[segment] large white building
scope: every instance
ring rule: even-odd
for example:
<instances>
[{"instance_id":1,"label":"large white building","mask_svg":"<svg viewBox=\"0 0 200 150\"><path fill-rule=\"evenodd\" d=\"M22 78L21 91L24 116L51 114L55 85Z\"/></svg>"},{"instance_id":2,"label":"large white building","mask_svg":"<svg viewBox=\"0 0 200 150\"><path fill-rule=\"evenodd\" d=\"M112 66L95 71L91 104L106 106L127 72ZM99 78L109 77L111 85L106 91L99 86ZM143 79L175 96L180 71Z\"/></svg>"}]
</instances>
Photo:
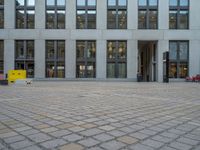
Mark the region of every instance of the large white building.
<instances>
[{"instance_id":1,"label":"large white building","mask_svg":"<svg viewBox=\"0 0 200 150\"><path fill-rule=\"evenodd\" d=\"M0 74L6 75L8 70L17 69L26 69L28 77L39 79L77 79L81 78L100 79L113 79L136 80L137 74L141 74L143 81L157 81L161 82L163 79L163 52L169 51L169 75L172 80L180 80L190 75L194 75L200 73L200 0L0 0Z\"/></svg>"}]
</instances>

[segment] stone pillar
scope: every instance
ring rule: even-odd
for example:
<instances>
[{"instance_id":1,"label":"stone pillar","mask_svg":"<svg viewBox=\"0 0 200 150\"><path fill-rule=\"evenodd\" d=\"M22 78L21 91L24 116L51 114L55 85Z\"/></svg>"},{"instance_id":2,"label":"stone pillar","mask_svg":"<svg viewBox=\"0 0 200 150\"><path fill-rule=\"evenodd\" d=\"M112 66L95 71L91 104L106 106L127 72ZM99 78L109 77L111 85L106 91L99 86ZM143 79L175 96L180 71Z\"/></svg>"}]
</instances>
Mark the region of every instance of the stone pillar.
<instances>
[{"instance_id":1,"label":"stone pillar","mask_svg":"<svg viewBox=\"0 0 200 150\"><path fill-rule=\"evenodd\" d=\"M65 51L66 49L65 56L65 77L69 79L73 79L76 78L76 41L74 40L67 40L66 42Z\"/></svg>"},{"instance_id":2,"label":"stone pillar","mask_svg":"<svg viewBox=\"0 0 200 150\"><path fill-rule=\"evenodd\" d=\"M107 56L106 51L107 53L106 45L106 43L107 45L106 40L98 40L96 45L97 49L96 54L96 78L101 79L106 79L106 71L107 65L106 66L107 59L106 61Z\"/></svg>"},{"instance_id":3,"label":"stone pillar","mask_svg":"<svg viewBox=\"0 0 200 150\"><path fill-rule=\"evenodd\" d=\"M65 19L67 20L65 20L66 24L66 29L76 29L76 0L67 0L66 3L66 15Z\"/></svg>"},{"instance_id":4,"label":"stone pillar","mask_svg":"<svg viewBox=\"0 0 200 150\"><path fill-rule=\"evenodd\" d=\"M13 0L4 0L5 5L4 6L4 15L5 27L3 28L8 29L14 29L15 27L15 1Z\"/></svg>"},{"instance_id":5,"label":"stone pillar","mask_svg":"<svg viewBox=\"0 0 200 150\"><path fill-rule=\"evenodd\" d=\"M46 69L45 62L45 40L37 39L39 40L35 40L35 78L45 78L45 67Z\"/></svg>"},{"instance_id":6,"label":"stone pillar","mask_svg":"<svg viewBox=\"0 0 200 150\"><path fill-rule=\"evenodd\" d=\"M190 29L196 29L200 30L200 21L199 17L200 11L199 5L200 7L200 0L191 0L190 3L190 10L189 14L190 14L189 20L190 18L190 24L189 22L190 26Z\"/></svg>"},{"instance_id":7,"label":"stone pillar","mask_svg":"<svg viewBox=\"0 0 200 150\"><path fill-rule=\"evenodd\" d=\"M160 0L158 3L159 7L158 8L159 13L158 11L158 28L163 30L164 29L169 29L169 0Z\"/></svg>"},{"instance_id":8,"label":"stone pillar","mask_svg":"<svg viewBox=\"0 0 200 150\"><path fill-rule=\"evenodd\" d=\"M36 0L35 3L35 28L38 29L45 29L46 18L45 15L46 11L45 10L45 0Z\"/></svg>"},{"instance_id":9,"label":"stone pillar","mask_svg":"<svg viewBox=\"0 0 200 150\"><path fill-rule=\"evenodd\" d=\"M169 51L169 44L168 40L160 40L158 41L157 56L157 80L158 82L162 82L163 80L163 54L165 51Z\"/></svg>"},{"instance_id":10,"label":"stone pillar","mask_svg":"<svg viewBox=\"0 0 200 150\"><path fill-rule=\"evenodd\" d=\"M9 70L11 70L15 69L15 65L14 60L15 62L14 58L15 60L15 51L14 53L15 48L15 44L14 40L4 40L4 75L5 75L7 74Z\"/></svg>"},{"instance_id":11,"label":"stone pillar","mask_svg":"<svg viewBox=\"0 0 200 150\"><path fill-rule=\"evenodd\" d=\"M96 10L97 14L97 18L96 16L97 21L96 26L97 24L97 29L106 29L107 27L107 0L97 0L97 12Z\"/></svg>"},{"instance_id":12,"label":"stone pillar","mask_svg":"<svg viewBox=\"0 0 200 150\"><path fill-rule=\"evenodd\" d=\"M128 22L127 27L129 29L137 29L138 25L138 0L128 0L127 11L127 21L128 19L127 24Z\"/></svg>"},{"instance_id":13,"label":"stone pillar","mask_svg":"<svg viewBox=\"0 0 200 150\"><path fill-rule=\"evenodd\" d=\"M136 82L137 74L137 60L138 50L137 41L135 40L128 40L127 45L127 78L130 79L135 80Z\"/></svg>"}]
</instances>

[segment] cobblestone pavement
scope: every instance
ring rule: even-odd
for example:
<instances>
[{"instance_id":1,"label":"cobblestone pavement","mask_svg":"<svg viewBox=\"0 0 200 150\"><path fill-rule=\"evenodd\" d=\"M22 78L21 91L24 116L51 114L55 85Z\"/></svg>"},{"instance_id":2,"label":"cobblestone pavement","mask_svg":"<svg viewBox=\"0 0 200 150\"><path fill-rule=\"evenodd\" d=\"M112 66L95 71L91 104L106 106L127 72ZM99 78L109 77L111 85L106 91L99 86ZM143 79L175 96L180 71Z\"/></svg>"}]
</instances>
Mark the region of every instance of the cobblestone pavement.
<instances>
[{"instance_id":1,"label":"cobblestone pavement","mask_svg":"<svg viewBox=\"0 0 200 150\"><path fill-rule=\"evenodd\" d=\"M68 150L80 150L84 149L91 150L185 150L200 150L200 83L172 83L168 84L158 83L144 83L122 82L36 82L31 85L23 86L0 86L0 150L14 149L17 150L45 150L49 149Z\"/></svg>"}]
</instances>

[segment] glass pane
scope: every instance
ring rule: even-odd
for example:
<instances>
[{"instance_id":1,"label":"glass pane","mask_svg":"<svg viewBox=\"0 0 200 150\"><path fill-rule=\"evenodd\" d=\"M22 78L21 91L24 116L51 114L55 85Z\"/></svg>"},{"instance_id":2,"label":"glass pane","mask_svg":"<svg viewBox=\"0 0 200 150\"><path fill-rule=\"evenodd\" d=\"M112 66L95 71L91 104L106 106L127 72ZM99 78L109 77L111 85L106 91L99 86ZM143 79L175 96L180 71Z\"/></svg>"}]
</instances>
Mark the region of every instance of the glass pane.
<instances>
[{"instance_id":1,"label":"glass pane","mask_svg":"<svg viewBox=\"0 0 200 150\"><path fill-rule=\"evenodd\" d=\"M16 59L24 59L25 57L24 46L24 42L22 41L16 41L16 52L15 53Z\"/></svg>"},{"instance_id":2,"label":"glass pane","mask_svg":"<svg viewBox=\"0 0 200 150\"><path fill-rule=\"evenodd\" d=\"M16 13L16 18L17 16L16 20L17 18L16 23L16 28L25 28L25 21L24 23L25 14L24 10L17 10Z\"/></svg>"},{"instance_id":3,"label":"glass pane","mask_svg":"<svg viewBox=\"0 0 200 150\"><path fill-rule=\"evenodd\" d=\"M4 10L0 10L0 28L3 28L4 26Z\"/></svg>"},{"instance_id":4,"label":"glass pane","mask_svg":"<svg viewBox=\"0 0 200 150\"><path fill-rule=\"evenodd\" d=\"M95 58L96 52L96 46L95 42L88 42L87 51L87 58Z\"/></svg>"},{"instance_id":5,"label":"glass pane","mask_svg":"<svg viewBox=\"0 0 200 150\"><path fill-rule=\"evenodd\" d=\"M115 78L115 63L108 63L107 66L107 77L110 78Z\"/></svg>"},{"instance_id":6,"label":"glass pane","mask_svg":"<svg viewBox=\"0 0 200 150\"><path fill-rule=\"evenodd\" d=\"M57 11L57 28L60 29L64 29L65 27L65 11Z\"/></svg>"},{"instance_id":7,"label":"glass pane","mask_svg":"<svg viewBox=\"0 0 200 150\"><path fill-rule=\"evenodd\" d=\"M34 59L34 42L32 41L28 41L27 44L27 53L26 56L27 54L27 59Z\"/></svg>"},{"instance_id":8,"label":"glass pane","mask_svg":"<svg viewBox=\"0 0 200 150\"><path fill-rule=\"evenodd\" d=\"M4 5L4 0L0 0L0 5Z\"/></svg>"},{"instance_id":9,"label":"glass pane","mask_svg":"<svg viewBox=\"0 0 200 150\"><path fill-rule=\"evenodd\" d=\"M88 0L88 6L96 6L96 0Z\"/></svg>"},{"instance_id":10,"label":"glass pane","mask_svg":"<svg viewBox=\"0 0 200 150\"><path fill-rule=\"evenodd\" d=\"M147 6L147 0L138 0L139 2L139 6Z\"/></svg>"},{"instance_id":11,"label":"glass pane","mask_svg":"<svg viewBox=\"0 0 200 150\"><path fill-rule=\"evenodd\" d=\"M81 11L77 11L77 29L84 29L85 27L86 11L84 10L79 10Z\"/></svg>"},{"instance_id":12,"label":"glass pane","mask_svg":"<svg viewBox=\"0 0 200 150\"><path fill-rule=\"evenodd\" d=\"M118 14L118 24L119 22L118 27L120 29L126 29L127 27L127 16L126 11L120 11L119 9Z\"/></svg>"},{"instance_id":13,"label":"glass pane","mask_svg":"<svg viewBox=\"0 0 200 150\"><path fill-rule=\"evenodd\" d=\"M85 42L77 42L76 45L77 53L76 54L77 58L84 58Z\"/></svg>"},{"instance_id":14,"label":"glass pane","mask_svg":"<svg viewBox=\"0 0 200 150\"><path fill-rule=\"evenodd\" d=\"M149 14L149 29L157 29L157 18L158 14L157 16L157 11L151 11L150 9Z\"/></svg>"},{"instance_id":15,"label":"glass pane","mask_svg":"<svg viewBox=\"0 0 200 150\"><path fill-rule=\"evenodd\" d=\"M16 0L16 6L24 6L25 2L24 4L24 0Z\"/></svg>"},{"instance_id":16,"label":"glass pane","mask_svg":"<svg viewBox=\"0 0 200 150\"><path fill-rule=\"evenodd\" d=\"M84 0L77 0L77 6L85 6L86 5L86 1Z\"/></svg>"},{"instance_id":17,"label":"glass pane","mask_svg":"<svg viewBox=\"0 0 200 150\"><path fill-rule=\"evenodd\" d=\"M55 54L54 45L54 41L47 41L46 44L46 59L54 59Z\"/></svg>"},{"instance_id":18,"label":"glass pane","mask_svg":"<svg viewBox=\"0 0 200 150\"><path fill-rule=\"evenodd\" d=\"M126 57L126 48L127 50L126 46L126 42L119 42L118 54L118 58L121 59L127 58Z\"/></svg>"},{"instance_id":19,"label":"glass pane","mask_svg":"<svg viewBox=\"0 0 200 150\"><path fill-rule=\"evenodd\" d=\"M50 6L54 6L55 4L55 0L47 0L47 5Z\"/></svg>"},{"instance_id":20,"label":"glass pane","mask_svg":"<svg viewBox=\"0 0 200 150\"><path fill-rule=\"evenodd\" d=\"M35 20L34 22L35 18L35 11L33 10L27 10L27 28L32 29L34 28L34 26Z\"/></svg>"},{"instance_id":21,"label":"glass pane","mask_svg":"<svg viewBox=\"0 0 200 150\"><path fill-rule=\"evenodd\" d=\"M180 42L179 47L179 56L180 60L188 60L188 43L186 42Z\"/></svg>"},{"instance_id":22,"label":"glass pane","mask_svg":"<svg viewBox=\"0 0 200 150\"><path fill-rule=\"evenodd\" d=\"M4 50L3 41L0 41L0 60L3 60L4 56Z\"/></svg>"},{"instance_id":23,"label":"glass pane","mask_svg":"<svg viewBox=\"0 0 200 150\"><path fill-rule=\"evenodd\" d=\"M15 64L15 69L20 70L25 70L26 69L24 61L16 61Z\"/></svg>"},{"instance_id":24,"label":"glass pane","mask_svg":"<svg viewBox=\"0 0 200 150\"><path fill-rule=\"evenodd\" d=\"M87 78L95 78L95 74L96 70L95 71L96 66L95 68L95 63L88 63L87 66Z\"/></svg>"},{"instance_id":25,"label":"glass pane","mask_svg":"<svg viewBox=\"0 0 200 150\"><path fill-rule=\"evenodd\" d=\"M96 27L96 11L92 10L88 10L88 17L87 15L88 19L88 23L87 26L88 24L87 29L95 29Z\"/></svg>"},{"instance_id":26,"label":"glass pane","mask_svg":"<svg viewBox=\"0 0 200 150\"><path fill-rule=\"evenodd\" d=\"M46 23L46 28L48 29L52 29L56 27L54 27L55 17L55 11L47 11L47 16L46 14L47 19L45 20L47 20Z\"/></svg>"},{"instance_id":27,"label":"glass pane","mask_svg":"<svg viewBox=\"0 0 200 150\"><path fill-rule=\"evenodd\" d=\"M189 6L188 1L189 0L180 0L180 6Z\"/></svg>"},{"instance_id":28,"label":"glass pane","mask_svg":"<svg viewBox=\"0 0 200 150\"><path fill-rule=\"evenodd\" d=\"M35 6L35 0L27 0L27 5L30 6Z\"/></svg>"},{"instance_id":29,"label":"glass pane","mask_svg":"<svg viewBox=\"0 0 200 150\"><path fill-rule=\"evenodd\" d=\"M177 60L177 42L170 42L169 56L169 59L172 60Z\"/></svg>"},{"instance_id":30,"label":"glass pane","mask_svg":"<svg viewBox=\"0 0 200 150\"><path fill-rule=\"evenodd\" d=\"M64 62L61 62L57 63L57 78L65 78L65 66Z\"/></svg>"},{"instance_id":31,"label":"glass pane","mask_svg":"<svg viewBox=\"0 0 200 150\"><path fill-rule=\"evenodd\" d=\"M126 63L119 63L118 66L118 70L119 70L118 74L118 78L126 78Z\"/></svg>"},{"instance_id":32,"label":"glass pane","mask_svg":"<svg viewBox=\"0 0 200 150\"><path fill-rule=\"evenodd\" d=\"M85 63L78 63L76 69L76 77L79 78L85 78L86 76L86 70Z\"/></svg>"},{"instance_id":33,"label":"glass pane","mask_svg":"<svg viewBox=\"0 0 200 150\"><path fill-rule=\"evenodd\" d=\"M34 62L29 62L26 64L27 76L29 78L33 78L34 76Z\"/></svg>"},{"instance_id":34,"label":"glass pane","mask_svg":"<svg viewBox=\"0 0 200 150\"><path fill-rule=\"evenodd\" d=\"M51 78L55 77L55 69L54 62L46 62L46 76L47 78Z\"/></svg>"},{"instance_id":35,"label":"glass pane","mask_svg":"<svg viewBox=\"0 0 200 150\"><path fill-rule=\"evenodd\" d=\"M116 4L116 0L108 0L108 6L115 6Z\"/></svg>"},{"instance_id":36,"label":"glass pane","mask_svg":"<svg viewBox=\"0 0 200 150\"><path fill-rule=\"evenodd\" d=\"M64 60L65 58L65 41L58 41L57 46L57 59L59 59Z\"/></svg>"},{"instance_id":37,"label":"glass pane","mask_svg":"<svg viewBox=\"0 0 200 150\"><path fill-rule=\"evenodd\" d=\"M157 6L158 4L157 5L157 0L149 0L149 6Z\"/></svg>"},{"instance_id":38,"label":"glass pane","mask_svg":"<svg viewBox=\"0 0 200 150\"><path fill-rule=\"evenodd\" d=\"M116 52L115 48L116 50L115 42L110 41L110 42L107 43L107 58L110 59L117 57L116 56Z\"/></svg>"},{"instance_id":39,"label":"glass pane","mask_svg":"<svg viewBox=\"0 0 200 150\"><path fill-rule=\"evenodd\" d=\"M169 5L172 6L178 6L178 0L169 0Z\"/></svg>"},{"instance_id":40,"label":"glass pane","mask_svg":"<svg viewBox=\"0 0 200 150\"><path fill-rule=\"evenodd\" d=\"M188 11L180 11L180 16L179 29L188 29Z\"/></svg>"},{"instance_id":41,"label":"glass pane","mask_svg":"<svg viewBox=\"0 0 200 150\"><path fill-rule=\"evenodd\" d=\"M172 78L177 78L177 64L175 63L170 63L169 66L169 77Z\"/></svg>"},{"instance_id":42,"label":"glass pane","mask_svg":"<svg viewBox=\"0 0 200 150\"><path fill-rule=\"evenodd\" d=\"M146 29L146 11L139 11L138 14L139 12L138 17L139 17L138 20L138 28L141 29Z\"/></svg>"},{"instance_id":43,"label":"glass pane","mask_svg":"<svg viewBox=\"0 0 200 150\"><path fill-rule=\"evenodd\" d=\"M179 77L182 78L186 78L188 74L188 67L187 63L180 63L179 66Z\"/></svg>"},{"instance_id":44,"label":"glass pane","mask_svg":"<svg viewBox=\"0 0 200 150\"><path fill-rule=\"evenodd\" d=\"M57 0L57 5L60 6L65 6L65 0Z\"/></svg>"},{"instance_id":45,"label":"glass pane","mask_svg":"<svg viewBox=\"0 0 200 150\"><path fill-rule=\"evenodd\" d=\"M127 0L118 0L118 5L121 6L126 6L127 4Z\"/></svg>"},{"instance_id":46,"label":"glass pane","mask_svg":"<svg viewBox=\"0 0 200 150\"><path fill-rule=\"evenodd\" d=\"M169 18L169 28L172 29L177 29L177 11L170 11Z\"/></svg>"},{"instance_id":47,"label":"glass pane","mask_svg":"<svg viewBox=\"0 0 200 150\"><path fill-rule=\"evenodd\" d=\"M108 29L116 29L116 11L112 10L109 10L108 13L107 20L108 22L107 23Z\"/></svg>"}]
</instances>

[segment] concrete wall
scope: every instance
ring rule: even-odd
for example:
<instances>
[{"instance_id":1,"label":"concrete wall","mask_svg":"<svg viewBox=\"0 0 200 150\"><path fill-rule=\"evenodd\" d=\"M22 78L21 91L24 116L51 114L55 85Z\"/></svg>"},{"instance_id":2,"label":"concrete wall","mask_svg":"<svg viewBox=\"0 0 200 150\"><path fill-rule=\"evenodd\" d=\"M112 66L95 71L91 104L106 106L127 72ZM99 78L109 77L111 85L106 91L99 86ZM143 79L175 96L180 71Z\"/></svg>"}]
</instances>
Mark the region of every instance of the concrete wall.
<instances>
[{"instance_id":1,"label":"concrete wall","mask_svg":"<svg viewBox=\"0 0 200 150\"><path fill-rule=\"evenodd\" d=\"M168 30L168 20L169 16L168 9L168 0L159 0L159 30L137 30L137 0L128 0L128 30L107 30L107 9L106 11L107 0L97 0L97 30L76 30L76 0L71 0L67 1L66 8L66 29L60 30L45 30L45 1L36 0L35 29L15 29L15 10L14 1L10 0L5 0L5 29L0 29L0 39L4 40L5 54L5 73L10 69L14 69L14 48L15 50L14 41L17 39L30 39L35 40L35 78L45 78L45 40L51 39L57 40L61 39L66 41L66 78L75 78L76 64L76 40L96 40L97 50L96 63L97 73L96 77L99 79L106 79L106 40L127 40L127 78L135 80L137 72L137 56L138 50L137 46L138 40L145 40L158 41L158 68L157 72L158 76L158 81L162 81L162 52L169 50L169 40L190 40L190 46L189 53L190 61L190 75L200 73L200 16L199 18L200 10L200 0L190 0L190 30Z\"/></svg>"}]
</instances>

